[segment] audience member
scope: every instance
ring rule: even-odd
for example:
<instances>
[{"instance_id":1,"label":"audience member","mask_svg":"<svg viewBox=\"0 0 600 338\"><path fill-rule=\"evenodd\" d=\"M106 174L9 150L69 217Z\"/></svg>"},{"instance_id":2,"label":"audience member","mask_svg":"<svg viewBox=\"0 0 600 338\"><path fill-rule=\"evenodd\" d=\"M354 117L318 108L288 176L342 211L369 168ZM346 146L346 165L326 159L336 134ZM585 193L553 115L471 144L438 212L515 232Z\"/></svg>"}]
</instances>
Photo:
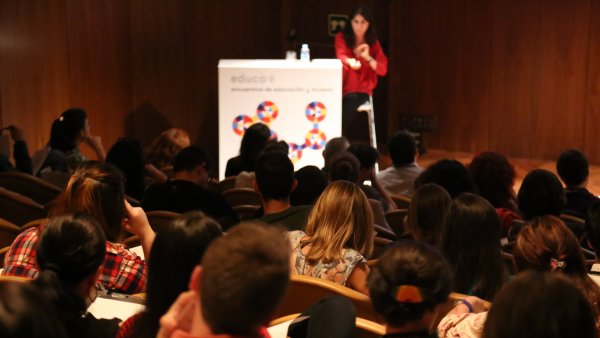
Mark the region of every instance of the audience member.
<instances>
[{"instance_id":1,"label":"audience member","mask_svg":"<svg viewBox=\"0 0 600 338\"><path fill-rule=\"evenodd\" d=\"M522 274L507 286L497 297L488 315L483 332L483 338L590 338L597 337L595 324L596 320L589 302L577 288L565 278L556 274L546 273L538 271L532 271Z\"/></svg>"},{"instance_id":2,"label":"audience member","mask_svg":"<svg viewBox=\"0 0 600 338\"><path fill-rule=\"evenodd\" d=\"M406 233L416 240L425 242L437 248L440 248L441 236L442 228L452 200L446 190L436 184L431 183L423 185L417 189L412 197L406 221Z\"/></svg>"},{"instance_id":3,"label":"audience member","mask_svg":"<svg viewBox=\"0 0 600 338\"><path fill-rule=\"evenodd\" d=\"M0 330L3 338L68 338L65 328L59 320L57 311L49 311L51 305L42 296L39 290L29 283L24 283L16 281L3 281L0 285Z\"/></svg>"},{"instance_id":4,"label":"audience member","mask_svg":"<svg viewBox=\"0 0 600 338\"><path fill-rule=\"evenodd\" d=\"M352 153L359 161L360 166L359 173L359 177L357 183L365 193L367 197L378 201L382 204L384 211L388 211L390 209L396 209L394 201L389 197L387 192L381 186L376 177L375 170L375 166L378 160L379 156L378 150L368 144L355 144L348 147L348 152ZM365 185L364 181L370 181L371 185Z\"/></svg>"},{"instance_id":5,"label":"audience member","mask_svg":"<svg viewBox=\"0 0 600 338\"><path fill-rule=\"evenodd\" d=\"M403 240L395 247L388 249L378 260L369 276L368 284L370 297L375 309L382 317L385 322L386 332L385 337L419 337L426 338L432 336L432 332L429 332L432 322L439 310L439 305L445 303L451 290L452 272L448 263L440 253L425 243L415 241Z\"/></svg>"},{"instance_id":6,"label":"audience member","mask_svg":"<svg viewBox=\"0 0 600 338\"><path fill-rule=\"evenodd\" d=\"M518 208L516 202L516 194L513 188L515 173L514 167L509 161L507 157L499 153L490 151L486 151L476 155L468 166L469 172L472 178L478 194L490 202L495 208L500 218L500 222L503 230L503 236L506 236L508 230L514 220L521 220L522 218L518 212Z\"/></svg>"},{"instance_id":7,"label":"audience member","mask_svg":"<svg viewBox=\"0 0 600 338\"><path fill-rule=\"evenodd\" d=\"M292 244L292 270L294 274L305 275L329 280L367 294L366 280L369 270L366 261L373 249L374 228L373 215L368 200L360 188L351 182L343 181L337 181L330 184L319 198L310 213L305 233L301 231L293 231L288 235Z\"/></svg>"},{"instance_id":8,"label":"audience member","mask_svg":"<svg viewBox=\"0 0 600 338\"><path fill-rule=\"evenodd\" d=\"M452 198L455 198L462 193L473 193L475 190L472 180L466 167L461 163L455 160L448 159L444 159L438 161L431 165L416 178L414 188L416 189L422 185L428 183L435 183L446 189Z\"/></svg>"},{"instance_id":9,"label":"audience member","mask_svg":"<svg viewBox=\"0 0 600 338\"><path fill-rule=\"evenodd\" d=\"M231 230L226 236L215 240L208 248L203 258L201 267L197 267L192 274L190 284L191 291L182 294L160 321L161 327L157 338L198 337L231 337L264 338L268 337L265 327L272 318L277 307L285 293L289 281L290 267L289 245L285 244L283 230L254 223L243 223Z\"/></svg>"},{"instance_id":10,"label":"audience member","mask_svg":"<svg viewBox=\"0 0 600 338\"><path fill-rule=\"evenodd\" d=\"M8 155L0 154L0 172L17 171L29 174L32 174L32 165L24 135L23 130L16 126L12 125L6 128L10 133L10 136L14 143L13 148L13 157L15 161L15 166L10 162Z\"/></svg>"},{"instance_id":11,"label":"audience member","mask_svg":"<svg viewBox=\"0 0 600 338\"><path fill-rule=\"evenodd\" d=\"M418 157L418 150L413 136L407 132L398 132L388 141L388 151L394 165L378 173L377 178L382 187L391 194L400 195L412 196L414 189L414 180L422 173L424 169L418 165L417 161Z\"/></svg>"},{"instance_id":12,"label":"audience member","mask_svg":"<svg viewBox=\"0 0 600 338\"><path fill-rule=\"evenodd\" d=\"M596 202L590 206L586 219L586 231L588 236L588 240L589 244L593 249L596 253L598 258L600 255L600 202ZM590 276L599 286L600 284L600 262L596 263L591 267Z\"/></svg>"},{"instance_id":13,"label":"audience member","mask_svg":"<svg viewBox=\"0 0 600 338\"><path fill-rule=\"evenodd\" d=\"M583 219L586 217L588 208L594 203L600 201L600 199L592 194L586 188L588 183L589 167L588 161L584 154L578 150L571 149L562 152L557 161L556 166L558 174L565 185L565 189L566 203L563 212Z\"/></svg>"},{"instance_id":14,"label":"audience member","mask_svg":"<svg viewBox=\"0 0 600 338\"><path fill-rule=\"evenodd\" d=\"M144 261L134 253L125 248L120 242L123 229L139 236L145 256L149 258L150 250L154 238L154 234L142 209L132 207L125 200L122 174L112 165L100 163L88 162L82 164L72 176L65 190L54 201L48 214L51 218L71 213L84 213L92 216L99 224L106 238L106 254L98 281L107 289L124 293L136 293L141 292L145 289L146 274ZM38 277L39 269L36 263L36 244L46 228L43 224L38 227L30 228L20 233L11 246L5 256L5 267L2 274L32 278Z\"/></svg>"},{"instance_id":15,"label":"audience member","mask_svg":"<svg viewBox=\"0 0 600 338\"><path fill-rule=\"evenodd\" d=\"M174 158L177 153L191 144L188 133L184 130L176 128L171 128L161 133L145 150L145 155L148 163L159 169L162 169L171 166Z\"/></svg>"},{"instance_id":16,"label":"audience member","mask_svg":"<svg viewBox=\"0 0 600 338\"><path fill-rule=\"evenodd\" d=\"M340 180L345 180L357 184L360 177L360 163L355 155L347 151L343 151L337 153L331 160L329 164L328 177L329 181L332 182Z\"/></svg>"},{"instance_id":17,"label":"audience member","mask_svg":"<svg viewBox=\"0 0 600 338\"><path fill-rule=\"evenodd\" d=\"M173 162L174 179L152 186L147 189L143 203L144 210L163 210L181 213L194 210L201 211L217 220L225 230L239 222L237 215L222 196L217 192L205 188L209 178L209 173L212 167L212 160L205 150L197 146L189 146L177 153Z\"/></svg>"},{"instance_id":18,"label":"audience member","mask_svg":"<svg viewBox=\"0 0 600 338\"><path fill-rule=\"evenodd\" d=\"M291 231L296 230L304 230L311 207L309 206L291 206L290 201L290 193L297 187L297 182L294 177L294 167L286 152L278 151L265 151L262 155L258 157L255 169L256 178L255 183L255 189L261 196L264 213L260 220L267 223L271 223L283 225L287 229Z\"/></svg>"},{"instance_id":19,"label":"audience member","mask_svg":"<svg viewBox=\"0 0 600 338\"><path fill-rule=\"evenodd\" d=\"M479 297L491 301L504 284L507 278L507 273L501 256L500 235L500 227L498 217L492 205L480 196L468 193L460 195L453 201L447 214L441 237L441 245L442 251L450 263L454 273L453 291Z\"/></svg>"},{"instance_id":20,"label":"audience member","mask_svg":"<svg viewBox=\"0 0 600 338\"><path fill-rule=\"evenodd\" d=\"M100 225L96 220L82 214L67 215L51 218L38 240L36 251L36 258L40 271L37 279L32 282L41 291L43 296L53 304L63 326L72 338L86 337L111 338L117 334L120 320L116 319L109 320L96 318L92 315L87 313L87 309L95 299L97 295L96 285L101 273L101 269L106 253L106 239Z\"/></svg>"},{"instance_id":21,"label":"audience member","mask_svg":"<svg viewBox=\"0 0 600 338\"><path fill-rule=\"evenodd\" d=\"M341 136L339 137L333 138L328 141L322 153L324 160L324 164L323 171L328 178L329 175L329 170L330 164L333 159L338 153L346 151L350 145L349 141L345 137Z\"/></svg>"},{"instance_id":22,"label":"audience member","mask_svg":"<svg viewBox=\"0 0 600 338\"><path fill-rule=\"evenodd\" d=\"M135 140L128 138L120 138L109 150L106 157L106 162L115 166L123 173L125 180L125 193L139 201L143 199L145 188L144 175L145 177L145 162L141 145Z\"/></svg>"},{"instance_id":23,"label":"audience member","mask_svg":"<svg viewBox=\"0 0 600 338\"><path fill-rule=\"evenodd\" d=\"M296 189L291 192L290 197L290 202L292 206L309 205L313 205L324 190L328 184L327 176L316 166L306 166L295 172L294 177L298 183Z\"/></svg>"},{"instance_id":24,"label":"audience member","mask_svg":"<svg viewBox=\"0 0 600 338\"><path fill-rule=\"evenodd\" d=\"M148 279L146 295L146 306L144 311L131 317L121 325L117 338L155 338L158 332L160 317L165 313L176 299L180 293L188 290L189 278L195 266L199 264L209 244L214 240L222 236L222 231L218 223L200 212L189 212L176 219L172 226L168 227L157 233L149 259L148 272Z\"/></svg>"},{"instance_id":25,"label":"audience member","mask_svg":"<svg viewBox=\"0 0 600 338\"><path fill-rule=\"evenodd\" d=\"M262 123L255 123L246 130L242 138L239 155L227 161L225 172L225 177L235 176L243 171L250 172L254 172L256 160L262 151L267 145L271 136L271 131L268 126Z\"/></svg>"},{"instance_id":26,"label":"audience member","mask_svg":"<svg viewBox=\"0 0 600 338\"><path fill-rule=\"evenodd\" d=\"M99 136L94 136L91 134L86 111L80 108L71 108L62 113L60 117L55 120L52 125L50 135L50 140L48 145L34 154L32 159L33 169L33 174L37 176L43 173L53 171L71 173L75 171L76 167L86 159L79 149L79 144L82 142L87 145L95 152L97 160L101 162L105 160L106 154Z\"/></svg>"}]
</instances>

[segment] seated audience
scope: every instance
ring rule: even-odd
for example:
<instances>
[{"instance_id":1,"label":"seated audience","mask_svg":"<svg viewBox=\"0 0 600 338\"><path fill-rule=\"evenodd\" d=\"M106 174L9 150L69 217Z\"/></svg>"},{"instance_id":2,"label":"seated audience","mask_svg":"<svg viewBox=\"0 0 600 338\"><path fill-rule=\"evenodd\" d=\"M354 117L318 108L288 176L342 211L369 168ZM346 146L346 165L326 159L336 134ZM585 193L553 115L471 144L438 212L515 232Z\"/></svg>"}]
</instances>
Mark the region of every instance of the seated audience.
<instances>
[{"instance_id":1,"label":"seated audience","mask_svg":"<svg viewBox=\"0 0 600 338\"><path fill-rule=\"evenodd\" d=\"M250 172L254 172L256 160L262 151L267 145L271 137L271 131L268 126L262 123L255 123L246 130L242 138L239 155L227 161L225 172L225 177L235 176L243 171Z\"/></svg>"},{"instance_id":2,"label":"seated audience","mask_svg":"<svg viewBox=\"0 0 600 338\"><path fill-rule=\"evenodd\" d=\"M171 128L161 133L145 150L145 156L149 164L153 165L155 168L162 169L171 166L173 160L178 152L187 147L191 144L188 133L184 130L176 128Z\"/></svg>"},{"instance_id":3,"label":"seated audience","mask_svg":"<svg viewBox=\"0 0 600 338\"><path fill-rule=\"evenodd\" d=\"M446 217L441 236L441 249L453 269L453 291L469 295L473 295L491 301L504 284L507 278L507 273L501 256L500 235L500 227L498 217L493 206L483 198L477 195L466 193L458 196L452 203Z\"/></svg>"},{"instance_id":4,"label":"seated audience","mask_svg":"<svg viewBox=\"0 0 600 338\"><path fill-rule=\"evenodd\" d=\"M258 159L255 168L256 179L255 180L255 189L261 196L264 213L260 220L267 223L279 224L291 231L296 230L304 230L311 207L309 206L291 206L290 201L290 193L297 187L297 182L294 177L294 167L286 152L280 151L273 150L265 151Z\"/></svg>"},{"instance_id":5,"label":"seated audience","mask_svg":"<svg viewBox=\"0 0 600 338\"><path fill-rule=\"evenodd\" d=\"M333 138L327 141L326 145L322 153L324 160L324 166L322 170L327 177L329 176L329 168L330 164L333 159L338 153L346 151L350 145L349 141L345 137L341 136L339 137Z\"/></svg>"},{"instance_id":6,"label":"seated audience","mask_svg":"<svg viewBox=\"0 0 600 338\"><path fill-rule=\"evenodd\" d=\"M337 181L330 184L319 198L310 213L305 233L301 231L293 231L288 235L292 244L292 273L326 279L352 288L367 295L366 280L369 270L365 260L371 255L373 247L374 230L373 215L368 200L360 188L351 182L343 181Z\"/></svg>"},{"instance_id":7,"label":"seated audience","mask_svg":"<svg viewBox=\"0 0 600 338\"><path fill-rule=\"evenodd\" d=\"M411 199L408 213L405 224L405 230L408 235L416 240L428 243L434 247L440 248L441 235L443 224L451 204L452 200L446 190L436 184L431 183L423 185L417 189Z\"/></svg>"},{"instance_id":8,"label":"seated audience","mask_svg":"<svg viewBox=\"0 0 600 338\"><path fill-rule=\"evenodd\" d=\"M69 173L74 172L78 165L86 160L85 156L80 151L79 146L82 142L87 145L95 152L97 160L101 162L105 160L106 154L99 136L94 136L91 134L86 111L80 108L71 108L62 113L61 116L54 121L51 128L49 145L34 154L32 159L33 169L33 174L39 176L44 173L54 171Z\"/></svg>"},{"instance_id":9,"label":"seated audience","mask_svg":"<svg viewBox=\"0 0 600 338\"><path fill-rule=\"evenodd\" d=\"M106 238L106 256L98 280L104 287L110 290L125 293L138 293L145 290L146 274L144 261L134 253L125 248L120 242L124 229L139 236L145 256L149 258L150 250L154 238L154 234L142 209L133 207L126 202L122 175L116 168L111 165L101 163L87 162L81 165L72 176L64 192L59 195L50 208L49 214L51 218L71 213L84 213L92 216L99 224ZM39 275L39 268L36 262L36 245L45 228L45 223L37 227L30 228L20 233L12 244L5 256L3 275L7 275L34 278Z\"/></svg>"},{"instance_id":10,"label":"seated audience","mask_svg":"<svg viewBox=\"0 0 600 338\"><path fill-rule=\"evenodd\" d=\"M309 205L313 205L329 183L324 173L317 166L306 166L295 172L294 177L298 183L296 189L291 192L290 197L290 202L292 206Z\"/></svg>"},{"instance_id":11,"label":"seated audience","mask_svg":"<svg viewBox=\"0 0 600 338\"><path fill-rule=\"evenodd\" d=\"M16 126L12 125L5 129L9 131L10 136L14 143L13 148L13 157L15 161L15 166L9 161L8 155L0 154L0 172L17 171L29 174L32 174L32 165L27 146L23 133L23 130Z\"/></svg>"},{"instance_id":12,"label":"seated audience","mask_svg":"<svg viewBox=\"0 0 600 338\"><path fill-rule=\"evenodd\" d=\"M600 202L596 202L590 206L586 219L586 231L588 235L588 241L591 247L596 252L597 260L600 255ZM600 286L600 263L595 263L591 268L590 277Z\"/></svg>"},{"instance_id":13,"label":"seated audience","mask_svg":"<svg viewBox=\"0 0 600 338\"><path fill-rule=\"evenodd\" d=\"M441 186L449 193L453 199L462 193L472 193L476 191L471 178L467 169L463 164L455 160L449 159L444 159L436 162L431 165L416 178L414 188L416 189L422 185L428 183L435 183Z\"/></svg>"},{"instance_id":14,"label":"seated audience","mask_svg":"<svg viewBox=\"0 0 600 338\"><path fill-rule=\"evenodd\" d=\"M158 332L160 317L165 313L180 294L188 289L189 278L195 266L199 265L208 246L213 240L222 236L222 231L219 225L213 220L200 212L189 212L176 219L172 225L157 233L148 262L148 279L146 295L146 306L144 311L131 317L122 324L117 338L155 338Z\"/></svg>"},{"instance_id":15,"label":"seated audience","mask_svg":"<svg viewBox=\"0 0 600 338\"><path fill-rule=\"evenodd\" d=\"M384 252L377 262L369 276L368 284L370 297L375 309L382 317L385 322L386 333L385 337L433 337L429 331L432 322L439 310L438 306L446 302L451 289L452 272L447 262L439 252L425 243L403 239L398 245Z\"/></svg>"},{"instance_id":16,"label":"seated audience","mask_svg":"<svg viewBox=\"0 0 600 338\"><path fill-rule=\"evenodd\" d=\"M348 147L348 152L352 153L358 160L360 165L359 176L357 183L365 193L367 197L378 201L382 204L384 211L388 211L390 209L396 209L394 201L389 197L387 192L382 188L375 175L375 166L379 157L378 150L367 144L355 144ZM365 185L364 181L370 181L371 185Z\"/></svg>"},{"instance_id":17,"label":"seated audience","mask_svg":"<svg viewBox=\"0 0 600 338\"><path fill-rule=\"evenodd\" d=\"M49 311L51 304L43 298L39 290L29 283L24 283L16 281L3 281L0 285L0 330L3 338L67 338L66 329L59 320L57 311Z\"/></svg>"},{"instance_id":18,"label":"seated audience","mask_svg":"<svg viewBox=\"0 0 600 338\"><path fill-rule=\"evenodd\" d=\"M222 196L218 192L212 191L206 188L212 166L212 160L205 150L197 146L190 146L178 152L173 161L174 178L164 183L152 186L147 189L143 203L143 207L145 211L158 210L163 210L181 213L194 210L201 211L218 221L225 231L240 220L237 215Z\"/></svg>"},{"instance_id":19,"label":"seated audience","mask_svg":"<svg viewBox=\"0 0 600 338\"><path fill-rule=\"evenodd\" d=\"M128 138L120 138L109 150L106 157L106 162L115 166L123 173L125 180L125 193L129 196L141 201L143 197L145 189L145 184L144 180L145 172L145 161L143 155L143 151L139 143L135 140Z\"/></svg>"},{"instance_id":20,"label":"seated audience","mask_svg":"<svg viewBox=\"0 0 600 338\"><path fill-rule=\"evenodd\" d=\"M410 133L404 132L398 132L390 139L387 146L389 154L392 160L392 166L385 169L378 174L377 178L382 187L391 194L411 196L414 190L414 182L418 176L422 173L424 169L418 165L417 161L418 157L418 150L414 138Z\"/></svg>"},{"instance_id":21,"label":"seated audience","mask_svg":"<svg viewBox=\"0 0 600 338\"><path fill-rule=\"evenodd\" d=\"M36 250L36 258L40 270L38 278L33 282L54 307L60 321L70 337L75 338L85 337L112 338L117 334L120 320L116 319L109 320L96 318L92 315L87 313L87 309L95 300L97 293L96 285L101 273L101 269L106 253L106 239L100 225L93 219L83 214L61 216L50 219L39 239Z\"/></svg>"},{"instance_id":22,"label":"seated audience","mask_svg":"<svg viewBox=\"0 0 600 338\"><path fill-rule=\"evenodd\" d=\"M594 203L600 201L600 199L592 194L586 188L588 183L589 167L588 161L584 154L578 150L571 149L562 152L557 161L556 166L558 174L565 185L565 189L566 203L563 212L583 219L586 217L588 208Z\"/></svg>"},{"instance_id":23,"label":"seated audience","mask_svg":"<svg viewBox=\"0 0 600 338\"><path fill-rule=\"evenodd\" d=\"M216 239L208 248L202 260L202 264L193 271L190 282L190 291L181 294L173 305L160 321L161 327L156 338L199 337L231 337L264 338L269 337L265 327L273 317L276 309L284 295L289 281L289 246L283 241L284 235L280 229L253 223L243 223L234 228L224 237Z\"/></svg>"},{"instance_id":24,"label":"seated audience","mask_svg":"<svg viewBox=\"0 0 600 338\"><path fill-rule=\"evenodd\" d=\"M501 224L503 231L503 236L506 236L508 230L515 219L520 220L522 218L518 212L518 208L516 202L516 194L513 188L515 176L515 172L514 167L504 155L496 152L487 151L476 155L468 166L469 172L472 178L478 194L486 199L495 207L500 219Z\"/></svg>"}]
</instances>

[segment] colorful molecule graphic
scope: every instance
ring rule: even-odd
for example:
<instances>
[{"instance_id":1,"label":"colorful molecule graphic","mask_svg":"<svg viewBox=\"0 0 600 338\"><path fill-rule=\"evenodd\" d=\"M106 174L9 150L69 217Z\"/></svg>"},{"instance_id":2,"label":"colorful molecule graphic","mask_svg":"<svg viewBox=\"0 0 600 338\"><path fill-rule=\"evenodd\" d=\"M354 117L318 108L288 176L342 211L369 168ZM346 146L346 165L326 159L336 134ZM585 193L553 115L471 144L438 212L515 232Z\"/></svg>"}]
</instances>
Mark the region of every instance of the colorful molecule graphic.
<instances>
[{"instance_id":1,"label":"colorful molecule graphic","mask_svg":"<svg viewBox=\"0 0 600 338\"><path fill-rule=\"evenodd\" d=\"M309 103L305 109L305 115L308 121L312 122L312 128L308 131L302 144L288 142L290 150L289 156L293 163L295 163L300 160L305 149L309 149L318 150L326 146L327 138L325 133L319 129L319 123L323 121L327 115L327 110L324 104L317 101ZM255 116L251 117L247 115L239 115L233 119L232 128L236 135L243 136L246 130L254 123L261 122L270 127L270 123L276 119L279 113L279 110L276 104L270 101L263 101L258 104ZM277 135L275 131L271 129L271 139L277 140Z\"/></svg>"}]
</instances>

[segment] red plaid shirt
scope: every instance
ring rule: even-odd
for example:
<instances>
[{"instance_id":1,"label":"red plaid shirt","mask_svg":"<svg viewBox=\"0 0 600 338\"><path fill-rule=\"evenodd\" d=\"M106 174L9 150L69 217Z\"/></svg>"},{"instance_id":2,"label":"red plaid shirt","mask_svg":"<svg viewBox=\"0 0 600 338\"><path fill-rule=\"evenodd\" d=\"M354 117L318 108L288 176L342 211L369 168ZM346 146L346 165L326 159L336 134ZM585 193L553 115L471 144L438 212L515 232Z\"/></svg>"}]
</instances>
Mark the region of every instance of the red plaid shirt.
<instances>
[{"instance_id":1,"label":"red plaid shirt","mask_svg":"<svg viewBox=\"0 0 600 338\"><path fill-rule=\"evenodd\" d=\"M118 292L129 294L143 292L146 282L146 267L144 261L134 253L128 250L121 244L113 243L106 241L106 255L102 270L98 281L108 289ZM35 249L39 236L42 227L28 229L20 234L14 241L5 256L3 275L36 278L39 273L39 268L37 265Z\"/></svg>"}]
</instances>

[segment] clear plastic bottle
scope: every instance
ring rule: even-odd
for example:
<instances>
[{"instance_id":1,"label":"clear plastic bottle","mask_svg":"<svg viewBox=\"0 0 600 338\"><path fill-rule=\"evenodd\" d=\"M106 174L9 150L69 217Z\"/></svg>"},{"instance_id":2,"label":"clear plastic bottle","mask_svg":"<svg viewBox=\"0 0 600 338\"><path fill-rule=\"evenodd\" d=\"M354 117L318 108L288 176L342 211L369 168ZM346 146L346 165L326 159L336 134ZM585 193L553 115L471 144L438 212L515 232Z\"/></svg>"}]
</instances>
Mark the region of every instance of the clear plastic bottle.
<instances>
[{"instance_id":1,"label":"clear plastic bottle","mask_svg":"<svg viewBox=\"0 0 600 338\"><path fill-rule=\"evenodd\" d=\"M309 44L302 44L301 50L300 53L300 60L304 62L309 62L310 60L310 51L308 45Z\"/></svg>"}]
</instances>

